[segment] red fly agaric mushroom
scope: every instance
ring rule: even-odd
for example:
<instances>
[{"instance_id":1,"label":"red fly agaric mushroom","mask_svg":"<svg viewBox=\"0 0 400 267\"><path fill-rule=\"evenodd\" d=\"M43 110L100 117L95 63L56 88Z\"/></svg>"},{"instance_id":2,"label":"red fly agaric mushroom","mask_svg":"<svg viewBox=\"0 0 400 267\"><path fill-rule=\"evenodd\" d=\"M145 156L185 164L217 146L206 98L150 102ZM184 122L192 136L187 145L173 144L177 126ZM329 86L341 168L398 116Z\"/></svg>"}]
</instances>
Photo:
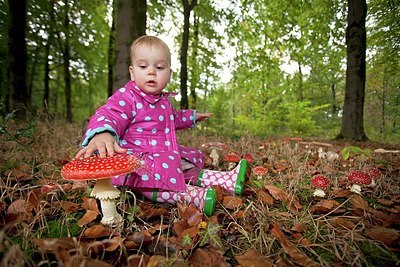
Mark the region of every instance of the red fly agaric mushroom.
<instances>
[{"instance_id":1,"label":"red fly agaric mushroom","mask_svg":"<svg viewBox=\"0 0 400 267\"><path fill-rule=\"evenodd\" d=\"M255 166L254 168L253 166L252 172L256 175L258 180L262 180L263 176L267 173L267 169L265 167L261 166Z\"/></svg>"},{"instance_id":2,"label":"red fly agaric mushroom","mask_svg":"<svg viewBox=\"0 0 400 267\"><path fill-rule=\"evenodd\" d=\"M132 155L118 154L112 157L102 157L94 156L90 158L85 158L75 159L64 165L61 171L61 175L64 179L76 181L89 180L97 180L91 194L91 196L99 199L103 215L101 223L105 225L115 226L121 223L123 219L116 209L115 199L119 198L120 191L112 185L112 177L115 176L129 173L135 171L140 165L140 160L136 157Z\"/></svg>"},{"instance_id":3,"label":"red fly agaric mushroom","mask_svg":"<svg viewBox=\"0 0 400 267\"><path fill-rule=\"evenodd\" d=\"M316 189L315 190L312 196L325 197L326 193L325 195L324 189L326 189L329 185L329 179L323 175L319 174L312 177L311 182L312 186Z\"/></svg>"},{"instance_id":4,"label":"red fly agaric mushroom","mask_svg":"<svg viewBox=\"0 0 400 267\"><path fill-rule=\"evenodd\" d=\"M243 154L242 155L242 159L245 159L249 164L254 162L254 160L253 156L249 153L245 153Z\"/></svg>"},{"instance_id":5,"label":"red fly agaric mushroom","mask_svg":"<svg viewBox=\"0 0 400 267\"><path fill-rule=\"evenodd\" d=\"M372 187L376 186L376 180L380 179L382 175L382 174L378 169L371 167L367 167L363 169L363 172L369 175L371 178L372 179L371 184L368 185Z\"/></svg>"},{"instance_id":6,"label":"red fly agaric mushroom","mask_svg":"<svg viewBox=\"0 0 400 267\"><path fill-rule=\"evenodd\" d=\"M360 194L361 192L361 185L367 185L371 184L372 180L370 176L366 173L359 171L351 171L347 176L348 179L352 184L350 191L355 193Z\"/></svg>"},{"instance_id":7,"label":"red fly agaric mushroom","mask_svg":"<svg viewBox=\"0 0 400 267\"><path fill-rule=\"evenodd\" d=\"M224 156L224 160L228 162L229 162L228 170L229 168L229 170L233 169L236 165L241 159L239 155L235 153L231 152L229 153Z\"/></svg>"}]
</instances>

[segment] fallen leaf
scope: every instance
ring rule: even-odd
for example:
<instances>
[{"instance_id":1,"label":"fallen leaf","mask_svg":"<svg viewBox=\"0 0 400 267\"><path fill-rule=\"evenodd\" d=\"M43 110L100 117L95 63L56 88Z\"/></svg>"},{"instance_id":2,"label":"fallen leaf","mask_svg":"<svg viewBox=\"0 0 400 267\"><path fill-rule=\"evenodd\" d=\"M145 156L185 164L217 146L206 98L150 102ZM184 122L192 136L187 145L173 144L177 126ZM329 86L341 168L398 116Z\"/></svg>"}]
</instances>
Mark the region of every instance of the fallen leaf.
<instances>
[{"instance_id":1,"label":"fallen leaf","mask_svg":"<svg viewBox=\"0 0 400 267\"><path fill-rule=\"evenodd\" d=\"M188 260L188 264L189 262L190 266L195 267L212 266L212 260L209 254L204 250L200 248L198 248L192 253Z\"/></svg>"},{"instance_id":2,"label":"fallen leaf","mask_svg":"<svg viewBox=\"0 0 400 267\"><path fill-rule=\"evenodd\" d=\"M84 231L83 236L89 238L93 238L109 236L111 234L110 232L105 226L101 225L95 225L89 228Z\"/></svg>"},{"instance_id":3,"label":"fallen leaf","mask_svg":"<svg viewBox=\"0 0 400 267\"><path fill-rule=\"evenodd\" d=\"M366 230L366 235L375 240L380 241L389 247L399 245L400 243L400 233L398 230L390 228L383 227L377 226L379 227L374 227Z\"/></svg>"},{"instance_id":4,"label":"fallen leaf","mask_svg":"<svg viewBox=\"0 0 400 267\"><path fill-rule=\"evenodd\" d=\"M266 257L254 248L250 248L250 249L245 252L245 253L241 255L235 256L235 258L242 267L263 267L274 266L272 260Z\"/></svg>"},{"instance_id":5,"label":"fallen leaf","mask_svg":"<svg viewBox=\"0 0 400 267\"><path fill-rule=\"evenodd\" d=\"M293 261L302 266L308 266L317 267L318 265L313 261L303 252L297 248L294 244L287 240L279 226L275 224L271 230L271 234L275 237L276 237L278 241L281 245L285 252L286 253L293 259Z\"/></svg>"},{"instance_id":6,"label":"fallen leaf","mask_svg":"<svg viewBox=\"0 0 400 267\"><path fill-rule=\"evenodd\" d=\"M349 201L352 205L354 209L360 209L367 212L369 211L369 206L368 202L363 199L362 196L361 196L357 194L353 194L349 199Z\"/></svg>"},{"instance_id":7,"label":"fallen leaf","mask_svg":"<svg viewBox=\"0 0 400 267\"><path fill-rule=\"evenodd\" d=\"M304 223L297 221L295 223L294 221L293 227L289 230L296 232L302 233L307 229L307 225Z\"/></svg>"},{"instance_id":8,"label":"fallen leaf","mask_svg":"<svg viewBox=\"0 0 400 267\"><path fill-rule=\"evenodd\" d=\"M334 217L332 220L332 225L336 227L339 227L345 229L351 230L355 228L356 226L356 224L349 220L342 217Z\"/></svg>"},{"instance_id":9,"label":"fallen leaf","mask_svg":"<svg viewBox=\"0 0 400 267\"><path fill-rule=\"evenodd\" d=\"M258 198L259 200L264 203L268 205L273 205L273 199L270 194L262 190L260 190L257 192Z\"/></svg>"},{"instance_id":10,"label":"fallen leaf","mask_svg":"<svg viewBox=\"0 0 400 267\"><path fill-rule=\"evenodd\" d=\"M235 209L242 207L243 203L242 198L235 196L225 196L223 199L222 205L228 209L234 210Z\"/></svg>"},{"instance_id":11,"label":"fallen leaf","mask_svg":"<svg viewBox=\"0 0 400 267\"><path fill-rule=\"evenodd\" d=\"M26 200L22 199L18 199L10 204L7 209L7 214L20 213L25 213L27 212L26 208L27 206Z\"/></svg>"},{"instance_id":12,"label":"fallen leaf","mask_svg":"<svg viewBox=\"0 0 400 267\"><path fill-rule=\"evenodd\" d=\"M125 239L119 236L116 236L109 240L108 240L106 248L105 246L105 251L112 252L110 251L114 251L121 246L121 245Z\"/></svg>"},{"instance_id":13,"label":"fallen leaf","mask_svg":"<svg viewBox=\"0 0 400 267\"><path fill-rule=\"evenodd\" d=\"M149 264L148 263L150 259L150 256L146 254L143 254L139 255L130 255L127 259L128 264L127 267L144 267Z\"/></svg>"},{"instance_id":14,"label":"fallen leaf","mask_svg":"<svg viewBox=\"0 0 400 267\"><path fill-rule=\"evenodd\" d=\"M296 233L292 233L292 235L295 239L299 241L299 243L303 245L304 246L308 246L312 244L312 242L308 239L304 237L301 233L295 232Z\"/></svg>"},{"instance_id":15,"label":"fallen leaf","mask_svg":"<svg viewBox=\"0 0 400 267\"><path fill-rule=\"evenodd\" d=\"M329 200L323 200L310 207L309 210L311 213L324 214L331 212L335 209L340 206L340 203L335 200L331 199L327 199Z\"/></svg>"},{"instance_id":16,"label":"fallen leaf","mask_svg":"<svg viewBox=\"0 0 400 267\"><path fill-rule=\"evenodd\" d=\"M99 214L99 213L92 210L87 210L83 217L80 220L79 218L78 225L80 227L82 227L88 224L96 219Z\"/></svg>"}]
</instances>

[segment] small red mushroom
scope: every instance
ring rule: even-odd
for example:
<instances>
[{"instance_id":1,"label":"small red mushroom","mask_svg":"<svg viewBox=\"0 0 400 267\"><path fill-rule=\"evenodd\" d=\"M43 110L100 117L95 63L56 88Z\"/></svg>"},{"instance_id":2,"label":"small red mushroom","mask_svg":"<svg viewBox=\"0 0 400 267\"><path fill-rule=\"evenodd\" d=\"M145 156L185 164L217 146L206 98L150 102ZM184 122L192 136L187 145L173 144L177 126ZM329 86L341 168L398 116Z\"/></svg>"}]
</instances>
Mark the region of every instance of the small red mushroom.
<instances>
[{"instance_id":1,"label":"small red mushroom","mask_svg":"<svg viewBox=\"0 0 400 267\"><path fill-rule=\"evenodd\" d=\"M253 163L254 161L254 160L253 156L249 153L246 153L242 154L241 158L244 159L249 163Z\"/></svg>"},{"instance_id":2,"label":"small red mushroom","mask_svg":"<svg viewBox=\"0 0 400 267\"><path fill-rule=\"evenodd\" d=\"M382 174L377 168L369 167L367 167L362 170L362 171L370 176L372 180L371 182L372 183L368 185L372 187L376 186L376 180L379 180L381 178Z\"/></svg>"},{"instance_id":3,"label":"small red mushroom","mask_svg":"<svg viewBox=\"0 0 400 267\"><path fill-rule=\"evenodd\" d=\"M254 168L253 166L252 172L256 175L258 180L262 180L263 176L267 174L267 169L265 167L261 166L255 166Z\"/></svg>"},{"instance_id":4,"label":"small red mushroom","mask_svg":"<svg viewBox=\"0 0 400 267\"><path fill-rule=\"evenodd\" d=\"M229 153L224 156L224 160L228 162L229 162L228 170L229 168L229 170L233 169L236 165L241 159L239 155L235 153L231 153L233 152Z\"/></svg>"},{"instance_id":5,"label":"small red mushroom","mask_svg":"<svg viewBox=\"0 0 400 267\"><path fill-rule=\"evenodd\" d=\"M311 182L312 186L316 189L315 190L312 196L325 197L326 193L325 195L324 189L328 188L329 184L329 179L323 175L319 174L312 177Z\"/></svg>"},{"instance_id":6,"label":"small red mushroom","mask_svg":"<svg viewBox=\"0 0 400 267\"><path fill-rule=\"evenodd\" d=\"M112 185L112 181L111 177L129 173L135 171L140 165L140 160L136 157L132 155L118 154L112 157L101 157L95 156L88 158L75 159L64 165L61 171L61 175L64 179L76 181L89 180L96 180L95 185L90 195L100 200L103 216L101 223L112 226L120 224L123 219L116 209L115 199L119 198L120 191Z\"/></svg>"},{"instance_id":7,"label":"small red mushroom","mask_svg":"<svg viewBox=\"0 0 400 267\"><path fill-rule=\"evenodd\" d=\"M371 184L372 180L370 176L366 173L359 171L351 171L347 176L348 179L352 184L350 191L359 194L361 194L361 185L367 185Z\"/></svg>"}]
</instances>

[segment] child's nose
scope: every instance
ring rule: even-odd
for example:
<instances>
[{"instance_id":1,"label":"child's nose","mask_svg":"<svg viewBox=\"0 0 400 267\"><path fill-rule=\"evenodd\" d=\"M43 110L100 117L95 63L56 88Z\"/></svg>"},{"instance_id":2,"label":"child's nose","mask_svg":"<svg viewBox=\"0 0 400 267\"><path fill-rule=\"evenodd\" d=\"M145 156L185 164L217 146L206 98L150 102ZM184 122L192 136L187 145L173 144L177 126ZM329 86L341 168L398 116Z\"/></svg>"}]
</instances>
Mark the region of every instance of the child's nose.
<instances>
[{"instance_id":1,"label":"child's nose","mask_svg":"<svg viewBox=\"0 0 400 267\"><path fill-rule=\"evenodd\" d=\"M148 74L151 75L155 75L156 73L156 69L154 67L150 67L149 70Z\"/></svg>"}]
</instances>

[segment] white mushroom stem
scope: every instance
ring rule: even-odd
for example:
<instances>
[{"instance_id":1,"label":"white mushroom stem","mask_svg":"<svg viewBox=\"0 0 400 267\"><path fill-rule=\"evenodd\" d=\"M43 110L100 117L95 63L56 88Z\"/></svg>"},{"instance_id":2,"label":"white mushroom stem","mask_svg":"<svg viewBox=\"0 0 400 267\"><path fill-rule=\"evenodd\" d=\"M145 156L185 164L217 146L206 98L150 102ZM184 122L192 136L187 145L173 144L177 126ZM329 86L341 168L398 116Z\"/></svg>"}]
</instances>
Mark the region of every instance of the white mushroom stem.
<instances>
[{"instance_id":1,"label":"white mushroom stem","mask_svg":"<svg viewBox=\"0 0 400 267\"><path fill-rule=\"evenodd\" d=\"M210 154L210 157L212 160L213 161L212 164L214 167L217 167L219 163L219 155L216 149L215 148L213 149L212 150Z\"/></svg>"},{"instance_id":2,"label":"white mushroom stem","mask_svg":"<svg viewBox=\"0 0 400 267\"><path fill-rule=\"evenodd\" d=\"M358 194L361 194L361 186L357 184L353 184L350 189L350 191Z\"/></svg>"},{"instance_id":3,"label":"white mushroom stem","mask_svg":"<svg viewBox=\"0 0 400 267\"><path fill-rule=\"evenodd\" d=\"M313 194L313 196L324 197L326 196L326 193L321 189L316 189Z\"/></svg>"},{"instance_id":4,"label":"white mushroom stem","mask_svg":"<svg viewBox=\"0 0 400 267\"><path fill-rule=\"evenodd\" d=\"M103 219L102 217L101 223L105 225L114 226L119 225L123 220L122 216L117 212L116 205L116 200L120 195L120 191L112 185L112 178L102 179L97 180L93 189L90 195L95 198L100 200L101 209L103 214Z\"/></svg>"},{"instance_id":5,"label":"white mushroom stem","mask_svg":"<svg viewBox=\"0 0 400 267\"><path fill-rule=\"evenodd\" d=\"M376 182L375 179L372 179L371 183L367 186L370 187L375 187L376 186Z\"/></svg>"}]
</instances>

